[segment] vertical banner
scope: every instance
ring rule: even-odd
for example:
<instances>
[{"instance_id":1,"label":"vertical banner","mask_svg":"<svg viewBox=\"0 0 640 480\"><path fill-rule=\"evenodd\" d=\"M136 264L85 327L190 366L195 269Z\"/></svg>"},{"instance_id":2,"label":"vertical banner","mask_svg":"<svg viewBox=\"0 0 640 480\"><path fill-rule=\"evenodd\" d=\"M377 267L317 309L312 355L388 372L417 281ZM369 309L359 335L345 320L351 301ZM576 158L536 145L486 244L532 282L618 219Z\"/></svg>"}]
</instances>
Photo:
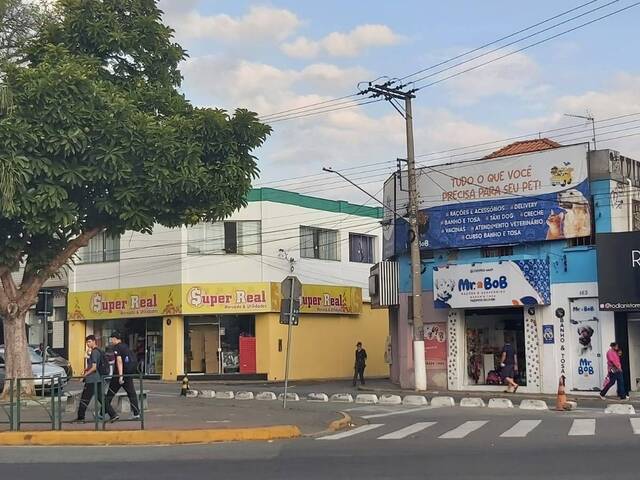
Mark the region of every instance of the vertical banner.
<instances>
[{"instance_id":1,"label":"vertical banner","mask_svg":"<svg viewBox=\"0 0 640 480\"><path fill-rule=\"evenodd\" d=\"M447 326L446 322L439 322L441 323L425 324L425 337L424 341L425 347L427 379L428 387L447 388Z\"/></svg>"},{"instance_id":2,"label":"vertical banner","mask_svg":"<svg viewBox=\"0 0 640 480\"><path fill-rule=\"evenodd\" d=\"M571 372L574 390L584 390L589 391L601 389L603 379L601 373L602 354L598 302L597 298L572 299L570 311L569 334L571 354Z\"/></svg>"}]
</instances>

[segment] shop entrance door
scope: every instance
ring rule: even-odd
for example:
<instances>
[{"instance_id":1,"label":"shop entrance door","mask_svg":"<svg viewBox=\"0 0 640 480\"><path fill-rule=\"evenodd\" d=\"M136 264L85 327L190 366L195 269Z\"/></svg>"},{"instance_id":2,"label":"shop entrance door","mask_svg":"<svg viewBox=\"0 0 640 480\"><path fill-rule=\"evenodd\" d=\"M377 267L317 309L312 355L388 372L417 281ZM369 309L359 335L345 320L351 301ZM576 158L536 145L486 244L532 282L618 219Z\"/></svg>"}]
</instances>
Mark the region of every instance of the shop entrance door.
<instances>
[{"instance_id":1,"label":"shop entrance door","mask_svg":"<svg viewBox=\"0 0 640 480\"><path fill-rule=\"evenodd\" d=\"M589 391L595 391L601 388L603 381L601 370L602 354L598 300L597 298L582 298L571 300L570 317L570 333L569 338L572 351L570 356L573 360L571 372L574 390Z\"/></svg>"},{"instance_id":2,"label":"shop entrance door","mask_svg":"<svg viewBox=\"0 0 640 480\"><path fill-rule=\"evenodd\" d=\"M190 329L190 361L189 370L193 373L219 374L220 370L219 349L220 345L219 334L219 326L216 324L204 324L202 325L192 325Z\"/></svg>"}]
</instances>

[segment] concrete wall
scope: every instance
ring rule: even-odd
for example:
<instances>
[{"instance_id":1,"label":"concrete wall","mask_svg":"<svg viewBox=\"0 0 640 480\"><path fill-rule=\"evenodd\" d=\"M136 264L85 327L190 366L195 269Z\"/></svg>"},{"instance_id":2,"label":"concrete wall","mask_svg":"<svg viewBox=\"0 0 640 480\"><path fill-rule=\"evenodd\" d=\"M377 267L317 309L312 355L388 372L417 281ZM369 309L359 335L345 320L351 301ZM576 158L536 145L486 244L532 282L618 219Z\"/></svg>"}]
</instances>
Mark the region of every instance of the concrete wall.
<instances>
[{"instance_id":1,"label":"concrete wall","mask_svg":"<svg viewBox=\"0 0 640 480\"><path fill-rule=\"evenodd\" d=\"M369 304L365 304L361 315L303 315L298 326L292 328L292 345L290 365L290 379L312 379L351 378L353 374L355 345L360 340L368 355L366 376L375 377L388 377L390 367L384 362L385 343L388 332L388 316L386 310L372 310ZM287 342L287 326L278 324L278 314L258 314L256 319L257 363L258 373L268 373L269 380L283 380L285 371L285 358ZM282 340L282 351L278 351L278 340Z\"/></svg>"}]
</instances>

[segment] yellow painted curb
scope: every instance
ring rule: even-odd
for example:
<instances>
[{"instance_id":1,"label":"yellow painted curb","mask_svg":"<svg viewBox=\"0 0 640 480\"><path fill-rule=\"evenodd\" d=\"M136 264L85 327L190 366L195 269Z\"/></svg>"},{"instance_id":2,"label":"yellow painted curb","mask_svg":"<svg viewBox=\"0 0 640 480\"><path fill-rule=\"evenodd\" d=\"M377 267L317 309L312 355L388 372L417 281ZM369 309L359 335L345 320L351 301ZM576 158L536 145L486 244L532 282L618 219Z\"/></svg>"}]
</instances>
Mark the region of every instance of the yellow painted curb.
<instances>
[{"instance_id":1,"label":"yellow painted curb","mask_svg":"<svg viewBox=\"0 0 640 480\"><path fill-rule=\"evenodd\" d=\"M288 425L251 428L197 430L158 430L136 431L54 431L32 432L8 432L0 433L0 446L59 445L162 445L210 443L218 442L287 439L301 437L301 432L297 426Z\"/></svg>"},{"instance_id":2,"label":"yellow painted curb","mask_svg":"<svg viewBox=\"0 0 640 480\"><path fill-rule=\"evenodd\" d=\"M338 412L344 417L334 421L329 424L328 430L333 432L341 430L349 426L352 420L349 414L342 412Z\"/></svg>"}]
</instances>

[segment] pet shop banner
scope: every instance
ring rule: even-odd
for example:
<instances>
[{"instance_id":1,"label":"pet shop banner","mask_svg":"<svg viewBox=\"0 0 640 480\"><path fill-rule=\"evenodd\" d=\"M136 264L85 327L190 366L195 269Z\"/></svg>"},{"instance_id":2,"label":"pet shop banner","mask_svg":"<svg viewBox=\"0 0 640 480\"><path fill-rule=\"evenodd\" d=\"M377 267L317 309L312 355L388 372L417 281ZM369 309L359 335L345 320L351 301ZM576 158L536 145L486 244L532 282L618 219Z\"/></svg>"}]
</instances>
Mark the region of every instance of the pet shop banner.
<instances>
[{"instance_id":1,"label":"pet shop banner","mask_svg":"<svg viewBox=\"0 0 640 480\"><path fill-rule=\"evenodd\" d=\"M571 300L570 315L570 348L574 351L570 354L572 374L573 390L592 391L601 388L603 379L601 373L602 354L600 328L600 315L597 298L581 298Z\"/></svg>"},{"instance_id":2,"label":"pet shop banner","mask_svg":"<svg viewBox=\"0 0 640 480\"><path fill-rule=\"evenodd\" d=\"M420 198L419 235L421 248L433 249L519 243L532 241L555 240L589 236L592 231L587 159L588 145L580 144L533 153L492 159L485 159L421 168L418 174L418 189ZM408 245L409 231L406 222L396 222L396 246Z\"/></svg>"},{"instance_id":3,"label":"pet shop banner","mask_svg":"<svg viewBox=\"0 0 640 480\"><path fill-rule=\"evenodd\" d=\"M548 260L533 259L529 260L504 261L497 263L479 263L433 267L434 303L435 308L466 308L550 304L550 277L549 264Z\"/></svg>"}]
</instances>

